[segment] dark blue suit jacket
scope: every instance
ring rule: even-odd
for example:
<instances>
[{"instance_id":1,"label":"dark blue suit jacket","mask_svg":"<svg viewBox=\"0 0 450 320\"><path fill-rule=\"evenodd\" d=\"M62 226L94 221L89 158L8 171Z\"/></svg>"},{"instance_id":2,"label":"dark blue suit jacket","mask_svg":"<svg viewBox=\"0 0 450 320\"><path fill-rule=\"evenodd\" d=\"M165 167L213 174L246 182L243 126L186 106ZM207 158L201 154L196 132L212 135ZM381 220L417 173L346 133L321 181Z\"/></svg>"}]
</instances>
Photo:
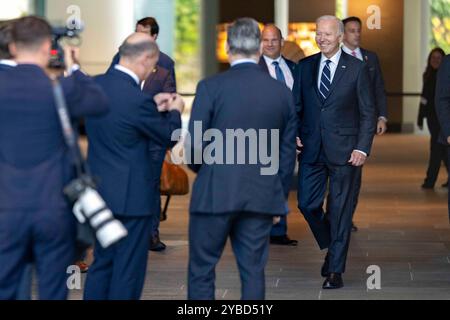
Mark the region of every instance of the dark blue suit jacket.
<instances>
[{"instance_id":1,"label":"dark blue suit jacket","mask_svg":"<svg viewBox=\"0 0 450 320\"><path fill-rule=\"evenodd\" d=\"M0 209L4 210L23 209L29 210L44 209L68 209L68 204L62 192L67 183L74 177L74 169L65 144L54 100L51 81L42 69L35 65L20 65L14 68L4 68L0 73ZM79 117L97 115L108 111L107 98L101 89L92 79L79 71L61 81L70 114L74 119Z\"/></svg>"},{"instance_id":2,"label":"dark blue suit jacket","mask_svg":"<svg viewBox=\"0 0 450 320\"><path fill-rule=\"evenodd\" d=\"M318 84L321 53L309 57L300 61L298 70L300 79L296 90L299 119L299 135L304 146L300 159L304 163L314 163L318 160L322 147L329 162L336 165L346 165L350 158L352 151L356 149L370 154L371 148L376 127L376 111L374 103L373 93L366 64L342 51L342 55L339 62L328 97L325 101L319 92Z\"/></svg>"},{"instance_id":3,"label":"dark blue suit jacket","mask_svg":"<svg viewBox=\"0 0 450 320\"><path fill-rule=\"evenodd\" d=\"M98 119L93 119L86 122L87 133L89 141L88 162L94 175L100 177L99 191L112 211L116 214L130 217L149 216L155 212L159 212L157 200L159 194L154 195L159 185L159 176L155 177L156 172L161 169L151 159L149 150L152 144L157 144L164 148L172 148L177 142L171 140L172 132L181 127L181 117L179 112L173 111L164 115L158 112L155 104L150 96L142 92L139 86L129 75L111 68L106 74L95 78L96 82L102 87L111 101L110 106L111 111L105 116Z\"/></svg>"},{"instance_id":4,"label":"dark blue suit jacket","mask_svg":"<svg viewBox=\"0 0 450 320\"><path fill-rule=\"evenodd\" d=\"M227 129L241 129L245 131L249 129L279 129L279 159L279 171L274 175L261 175L260 169L265 166L260 164L227 164L191 164L190 168L199 174L193 187L190 211L197 213L215 214L244 211L275 215L285 215L285 201L288 194L295 162L295 142L297 122L292 94L286 86L268 76L257 64L247 63L237 65L223 73L204 80L199 83L191 115L189 130L194 143L186 145L193 156L196 151L202 151L211 143L194 140L202 138L194 135L194 121L202 121L203 133L210 128L218 129L225 136ZM247 144L245 150L247 159L250 151ZM235 142L234 157L236 162L237 150ZM228 152L223 150L225 160Z\"/></svg>"},{"instance_id":5,"label":"dark blue suit jacket","mask_svg":"<svg viewBox=\"0 0 450 320\"><path fill-rule=\"evenodd\" d=\"M171 79L170 90L174 90L175 93L176 91L176 83L175 64L174 60L169 57L168 55L163 52L160 51L160 54L157 66L161 67L168 71ZM118 52L113 58L113 60L111 64L110 69L114 67L117 63L118 65L120 60L120 55ZM165 74L160 74L159 71L156 75L159 79L160 81L164 81ZM164 91L167 92L172 92L170 91Z\"/></svg>"},{"instance_id":6,"label":"dark blue suit jacket","mask_svg":"<svg viewBox=\"0 0 450 320\"><path fill-rule=\"evenodd\" d=\"M377 111L377 117L383 117L388 118L387 104L387 100L384 81L379 59L376 53L360 48L364 60L368 66L368 70L374 94L375 104Z\"/></svg>"},{"instance_id":7,"label":"dark blue suit jacket","mask_svg":"<svg viewBox=\"0 0 450 320\"><path fill-rule=\"evenodd\" d=\"M450 137L450 55L447 55L443 60L438 72L436 90L436 97L435 102L436 110L441 126L441 132L440 142L443 144L448 145L447 138Z\"/></svg>"}]
</instances>

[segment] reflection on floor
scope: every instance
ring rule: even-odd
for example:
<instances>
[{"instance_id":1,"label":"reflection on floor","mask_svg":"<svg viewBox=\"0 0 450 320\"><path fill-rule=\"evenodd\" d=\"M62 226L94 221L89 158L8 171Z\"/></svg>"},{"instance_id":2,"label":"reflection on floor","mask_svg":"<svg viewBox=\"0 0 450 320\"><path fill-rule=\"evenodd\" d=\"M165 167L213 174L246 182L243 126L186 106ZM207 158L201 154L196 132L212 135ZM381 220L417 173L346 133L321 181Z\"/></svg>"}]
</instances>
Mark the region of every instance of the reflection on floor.
<instances>
[{"instance_id":1,"label":"reflection on floor","mask_svg":"<svg viewBox=\"0 0 450 320\"><path fill-rule=\"evenodd\" d=\"M355 221L360 230L353 235L348 260L347 271L344 276L345 288L331 292L320 290L323 280L320 276L320 268L324 254L318 248L302 216L298 213L295 192L290 195L289 237L299 240L299 247L271 247L269 262L266 270L267 282L267 298L276 300L331 299L450 299L450 228L447 211L447 190L439 187L446 179L446 172L442 171L436 189L432 191L421 190L428 154L428 138L403 135L391 135L376 139L373 155L365 168L363 188ZM146 283L142 298L155 300L162 299L186 299L186 287L188 250L187 231L189 197L175 197L171 203L167 221L161 224L161 238L169 246L164 253L150 253ZM240 284L236 264L229 245L217 269L217 299L240 299ZM369 276L366 269L373 265L379 266L381 270L381 290L368 290L367 283ZM70 299L81 299L81 290L73 290Z\"/></svg>"}]
</instances>

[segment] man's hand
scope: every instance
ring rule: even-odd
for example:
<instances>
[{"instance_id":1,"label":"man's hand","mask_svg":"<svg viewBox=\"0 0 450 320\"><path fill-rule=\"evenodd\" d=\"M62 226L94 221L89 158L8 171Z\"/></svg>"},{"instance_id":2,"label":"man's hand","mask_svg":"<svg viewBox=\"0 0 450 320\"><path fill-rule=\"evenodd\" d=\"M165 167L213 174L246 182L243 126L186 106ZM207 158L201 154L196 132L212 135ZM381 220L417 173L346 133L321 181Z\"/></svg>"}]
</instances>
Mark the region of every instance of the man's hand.
<instances>
[{"instance_id":1,"label":"man's hand","mask_svg":"<svg viewBox=\"0 0 450 320\"><path fill-rule=\"evenodd\" d=\"M297 157L300 153L301 155L301 149L303 146L301 139L298 137L296 138L297 146Z\"/></svg>"},{"instance_id":2,"label":"man's hand","mask_svg":"<svg viewBox=\"0 0 450 320\"><path fill-rule=\"evenodd\" d=\"M183 113L185 104L184 101L179 94L171 93L160 93L154 97L154 100L157 106L159 112L175 111L174 110L181 112L179 113Z\"/></svg>"},{"instance_id":3,"label":"man's hand","mask_svg":"<svg viewBox=\"0 0 450 320\"><path fill-rule=\"evenodd\" d=\"M280 223L281 219L281 217L279 216L274 216L273 219L273 225L277 225L276 224Z\"/></svg>"},{"instance_id":4,"label":"man's hand","mask_svg":"<svg viewBox=\"0 0 450 320\"><path fill-rule=\"evenodd\" d=\"M80 48L67 45L64 48L64 57L66 66L66 70L70 73L71 70L74 65L79 65Z\"/></svg>"},{"instance_id":5,"label":"man's hand","mask_svg":"<svg viewBox=\"0 0 450 320\"><path fill-rule=\"evenodd\" d=\"M350 159L348 162L352 164L353 166L358 167L363 166L367 158L365 155L360 152L356 151L353 151Z\"/></svg>"},{"instance_id":6,"label":"man's hand","mask_svg":"<svg viewBox=\"0 0 450 320\"><path fill-rule=\"evenodd\" d=\"M169 110L169 104L174 98L174 94L170 93L158 93L154 98L154 100L157 106L159 112L165 112Z\"/></svg>"},{"instance_id":7,"label":"man's hand","mask_svg":"<svg viewBox=\"0 0 450 320\"><path fill-rule=\"evenodd\" d=\"M450 144L450 137L447 138L447 143Z\"/></svg>"},{"instance_id":8,"label":"man's hand","mask_svg":"<svg viewBox=\"0 0 450 320\"><path fill-rule=\"evenodd\" d=\"M384 119L380 119L378 120L377 129L377 135L381 136L385 134L387 130L387 125L385 120Z\"/></svg>"}]
</instances>

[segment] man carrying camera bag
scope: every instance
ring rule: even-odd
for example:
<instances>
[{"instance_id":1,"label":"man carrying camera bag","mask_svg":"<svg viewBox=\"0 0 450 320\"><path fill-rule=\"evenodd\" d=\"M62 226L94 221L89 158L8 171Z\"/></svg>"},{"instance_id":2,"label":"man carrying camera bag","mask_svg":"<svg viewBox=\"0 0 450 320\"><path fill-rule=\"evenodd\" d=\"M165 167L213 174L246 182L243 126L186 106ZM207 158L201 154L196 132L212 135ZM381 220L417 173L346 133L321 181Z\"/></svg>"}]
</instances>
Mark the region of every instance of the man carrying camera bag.
<instances>
[{"instance_id":1,"label":"man carrying camera bag","mask_svg":"<svg viewBox=\"0 0 450 320\"><path fill-rule=\"evenodd\" d=\"M173 147L177 142L170 139L174 130L181 128L181 113L184 107L184 103L180 96L175 94L158 94L154 99L141 91L140 86L154 68L158 60L159 52L158 46L149 35L142 33L134 33L126 39L120 48L120 62L103 75L96 77L96 82L103 88L111 102L110 107L111 111L102 118L86 120L86 126L89 143L88 162L93 175L100 178L99 192L114 215L125 227L129 233L127 237L105 249L97 242L94 251L94 262L88 272L84 296L88 300L136 300L140 298L145 278L149 245L151 233L152 215L159 210L154 194L154 188L148 188L155 179L156 166L161 165L151 160L149 148L158 145L165 149Z\"/></svg>"},{"instance_id":2,"label":"man carrying camera bag","mask_svg":"<svg viewBox=\"0 0 450 320\"><path fill-rule=\"evenodd\" d=\"M0 157L0 300L17 298L19 280L28 261L34 261L38 278L38 290L39 298L44 300L67 299L67 267L73 263L75 246L75 218L63 193L63 189L74 177L74 170L58 117L53 93L52 80L44 73L50 58L52 31L47 21L37 17L25 17L15 21L12 33L13 43L9 46L18 66L0 73ZM78 117L100 115L108 110L107 99L100 87L87 76L80 72L74 62L75 51L67 50L66 64L72 75L61 80L61 84L70 116L74 119Z\"/></svg>"}]
</instances>

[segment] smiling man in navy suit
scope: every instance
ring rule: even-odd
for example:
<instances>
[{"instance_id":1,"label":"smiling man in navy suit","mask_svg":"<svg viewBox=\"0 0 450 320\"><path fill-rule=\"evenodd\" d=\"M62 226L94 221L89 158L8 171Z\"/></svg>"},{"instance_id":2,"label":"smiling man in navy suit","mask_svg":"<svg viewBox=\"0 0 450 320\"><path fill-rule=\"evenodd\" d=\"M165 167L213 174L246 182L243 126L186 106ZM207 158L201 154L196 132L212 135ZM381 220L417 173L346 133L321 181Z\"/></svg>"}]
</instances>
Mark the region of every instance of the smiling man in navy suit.
<instances>
[{"instance_id":1,"label":"smiling man in navy suit","mask_svg":"<svg viewBox=\"0 0 450 320\"><path fill-rule=\"evenodd\" d=\"M343 287L342 273L344 273L351 231L355 192L354 187L362 166L370 153L376 126L376 112L367 65L345 53L340 49L344 28L342 21L333 16L323 16L318 19L316 40L321 52L299 62L299 80L297 99L300 123L298 145L301 150L299 157L300 163L298 197L298 205L310 227L321 249L328 249L321 274L326 278L323 289L335 289ZM326 214L323 207L327 188L329 189L328 194Z\"/></svg>"},{"instance_id":2,"label":"smiling man in navy suit","mask_svg":"<svg viewBox=\"0 0 450 320\"><path fill-rule=\"evenodd\" d=\"M298 74L296 71L297 64L285 58L281 55L281 51L284 45L284 41L281 30L276 26L272 24L267 24L262 31L262 39L263 53L259 61L259 65L273 78L284 84L292 91ZM279 222L272 227L271 234L271 244L291 246L297 246L298 242L297 240L290 239L287 234L287 216L282 216ZM288 206L286 203L286 211L288 211Z\"/></svg>"}]
</instances>

